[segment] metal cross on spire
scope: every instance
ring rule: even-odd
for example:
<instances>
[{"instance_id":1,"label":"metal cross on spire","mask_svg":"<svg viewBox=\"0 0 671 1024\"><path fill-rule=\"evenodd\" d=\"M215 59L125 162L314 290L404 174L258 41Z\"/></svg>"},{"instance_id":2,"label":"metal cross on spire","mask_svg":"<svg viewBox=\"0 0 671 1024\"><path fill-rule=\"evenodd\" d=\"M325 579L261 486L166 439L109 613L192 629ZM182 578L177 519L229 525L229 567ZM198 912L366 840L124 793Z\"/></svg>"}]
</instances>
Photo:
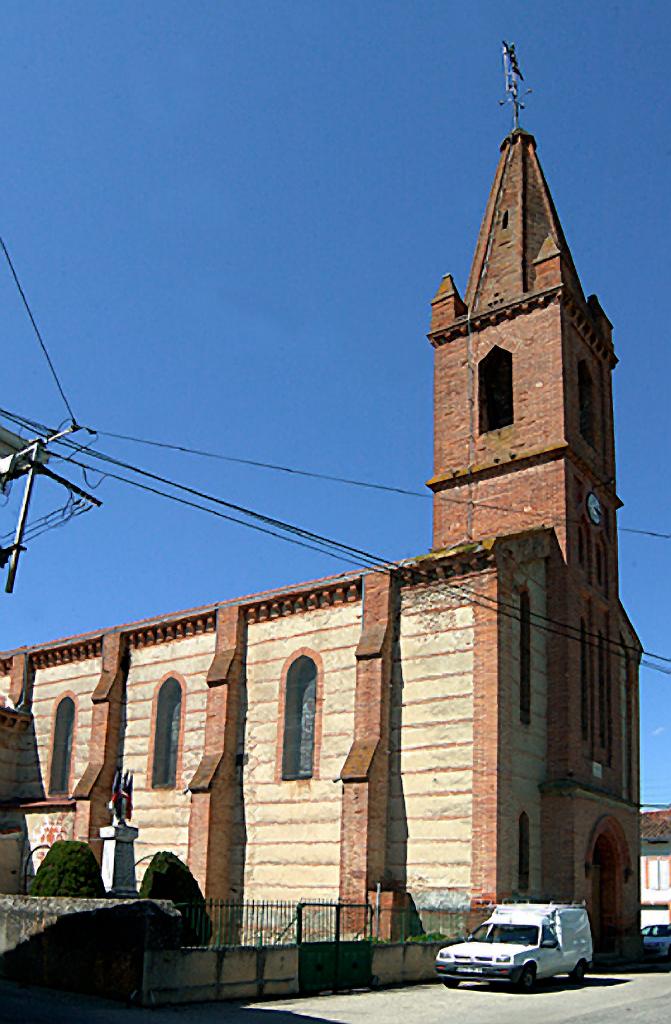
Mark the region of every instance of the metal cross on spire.
<instances>
[{"instance_id":1,"label":"metal cross on spire","mask_svg":"<svg viewBox=\"0 0 671 1024\"><path fill-rule=\"evenodd\" d=\"M505 81L506 99L499 102L502 106L506 101L513 105L513 130L519 129L519 110L526 108L519 96L519 82L524 80L518 62L514 43L509 43L504 40L502 44L503 50L503 61ZM526 94L532 91L528 89Z\"/></svg>"}]
</instances>

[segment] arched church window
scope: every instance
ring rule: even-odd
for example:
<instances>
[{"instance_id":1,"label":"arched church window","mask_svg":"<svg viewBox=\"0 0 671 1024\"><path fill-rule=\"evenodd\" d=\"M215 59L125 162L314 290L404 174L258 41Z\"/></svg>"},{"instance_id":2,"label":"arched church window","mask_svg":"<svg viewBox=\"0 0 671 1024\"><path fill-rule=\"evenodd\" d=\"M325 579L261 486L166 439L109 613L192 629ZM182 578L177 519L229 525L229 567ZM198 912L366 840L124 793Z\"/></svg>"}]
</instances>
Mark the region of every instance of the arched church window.
<instances>
[{"instance_id":1,"label":"arched church window","mask_svg":"<svg viewBox=\"0 0 671 1024\"><path fill-rule=\"evenodd\" d=\"M512 354L495 345L490 352L482 360L479 365L479 428L481 433L502 428L513 423L513 399Z\"/></svg>"},{"instance_id":2,"label":"arched church window","mask_svg":"<svg viewBox=\"0 0 671 1024\"><path fill-rule=\"evenodd\" d=\"M55 714L49 790L53 794L67 794L70 776L75 710L74 700L66 696L59 703Z\"/></svg>"},{"instance_id":3,"label":"arched church window","mask_svg":"<svg viewBox=\"0 0 671 1024\"><path fill-rule=\"evenodd\" d=\"M607 694L606 671L606 653L604 637L600 630L598 635L597 656L598 682L598 719L599 741L601 748L606 748L607 738Z\"/></svg>"},{"instance_id":4,"label":"arched church window","mask_svg":"<svg viewBox=\"0 0 671 1024\"><path fill-rule=\"evenodd\" d=\"M603 589L605 594L608 595L609 591L609 577L608 554L606 547L602 545L603 577Z\"/></svg>"},{"instance_id":5,"label":"arched church window","mask_svg":"<svg viewBox=\"0 0 671 1024\"><path fill-rule=\"evenodd\" d=\"M599 586L601 586L603 582L603 559L601 546L598 541L595 545L596 580Z\"/></svg>"},{"instance_id":6,"label":"arched church window","mask_svg":"<svg viewBox=\"0 0 671 1024\"><path fill-rule=\"evenodd\" d=\"M518 892L526 892L529 887L529 819L526 813L522 812L518 821Z\"/></svg>"},{"instance_id":7,"label":"arched church window","mask_svg":"<svg viewBox=\"0 0 671 1024\"><path fill-rule=\"evenodd\" d=\"M580 621L580 676L581 698L581 734L583 739L587 740L589 736L589 672L587 638L587 632L584 618Z\"/></svg>"},{"instance_id":8,"label":"arched church window","mask_svg":"<svg viewBox=\"0 0 671 1024\"><path fill-rule=\"evenodd\" d=\"M182 706L182 689L178 681L171 677L162 684L159 692L156 709L152 786L170 788L175 786L176 782Z\"/></svg>"},{"instance_id":9,"label":"arched church window","mask_svg":"<svg viewBox=\"0 0 671 1024\"><path fill-rule=\"evenodd\" d=\"M594 419L593 396L593 384L590 372L585 361L581 360L578 364L579 417L579 427L581 435L590 445L594 446Z\"/></svg>"},{"instance_id":10,"label":"arched church window","mask_svg":"<svg viewBox=\"0 0 671 1024\"><path fill-rule=\"evenodd\" d=\"M529 596L527 591L521 591L519 605L519 684L520 720L527 725L530 721L531 703L531 673L530 669L531 637L530 608Z\"/></svg>"},{"instance_id":11,"label":"arched church window","mask_svg":"<svg viewBox=\"0 0 671 1024\"><path fill-rule=\"evenodd\" d=\"M317 666L311 658L301 654L290 666L286 678L282 773L283 779L299 779L312 777L314 752L317 678Z\"/></svg>"}]
</instances>

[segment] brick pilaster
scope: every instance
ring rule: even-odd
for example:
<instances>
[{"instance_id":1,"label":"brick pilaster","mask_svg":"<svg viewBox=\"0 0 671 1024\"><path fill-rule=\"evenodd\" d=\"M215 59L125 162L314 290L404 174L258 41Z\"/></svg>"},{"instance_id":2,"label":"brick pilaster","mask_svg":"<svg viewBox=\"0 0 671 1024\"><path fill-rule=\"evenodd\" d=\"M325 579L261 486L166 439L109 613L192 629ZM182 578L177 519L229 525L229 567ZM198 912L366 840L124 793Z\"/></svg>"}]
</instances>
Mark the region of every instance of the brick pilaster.
<instances>
[{"instance_id":1,"label":"brick pilaster","mask_svg":"<svg viewBox=\"0 0 671 1024\"><path fill-rule=\"evenodd\" d=\"M394 599L394 584L389 574L373 573L365 576L362 632L356 653L357 665L355 708L354 739L341 773L343 786L341 829L340 880L340 898L345 901L366 903L368 889L385 880L387 833L387 813L389 782L389 728Z\"/></svg>"},{"instance_id":2,"label":"brick pilaster","mask_svg":"<svg viewBox=\"0 0 671 1024\"><path fill-rule=\"evenodd\" d=\"M9 696L13 704L17 707L22 704L24 710L31 710L34 676L34 670L30 662L29 653L21 653L13 656L10 671L10 681Z\"/></svg>"},{"instance_id":3,"label":"brick pilaster","mask_svg":"<svg viewBox=\"0 0 671 1024\"><path fill-rule=\"evenodd\" d=\"M207 676L208 687L204 751L199 765L190 783L191 799L188 856L190 868L206 896L224 898L232 896L232 864L236 778L236 757L238 742L238 720L245 659L246 625L243 609L237 607L218 608L215 654Z\"/></svg>"},{"instance_id":4,"label":"brick pilaster","mask_svg":"<svg viewBox=\"0 0 671 1024\"><path fill-rule=\"evenodd\" d=\"M100 859L102 848L99 838L99 829L110 822L109 803L114 774L118 761L122 711L128 667L127 646L124 636L118 633L104 635L102 645L102 669L100 678L91 697L93 708L87 767L75 787L74 796L77 802L75 817L75 838L91 842L95 854Z\"/></svg>"},{"instance_id":5,"label":"brick pilaster","mask_svg":"<svg viewBox=\"0 0 671 1024\"><path fill-rule=\"evenodd\" d=\"M498 863L502 853L499 849L500 820L500 780L499 776L502 721L499 694L499 669L498 580L498 572L491 571L478 579L477 589L482 598L473 608L475 618L474 711L472 846L471 892L473 906L486 905L496 901L499 887Z\"/></svg>"}]
</instances>

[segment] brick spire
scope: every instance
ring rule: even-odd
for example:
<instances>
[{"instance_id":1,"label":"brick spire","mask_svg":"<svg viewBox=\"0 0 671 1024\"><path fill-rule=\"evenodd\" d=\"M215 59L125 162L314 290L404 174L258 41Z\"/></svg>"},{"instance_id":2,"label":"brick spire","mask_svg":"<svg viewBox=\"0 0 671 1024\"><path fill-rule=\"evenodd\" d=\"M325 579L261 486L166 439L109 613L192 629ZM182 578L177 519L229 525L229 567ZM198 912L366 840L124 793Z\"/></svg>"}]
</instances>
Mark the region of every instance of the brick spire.
<instances>
[{"instance_id":1,"label":"brick spire","mask_svg":"<svg viewBox=\"0 0 671 1024\"><path fill-rule=\"evenodd\" d=\"M518 300L526 294L537 292L562 283L567 285L584 303L584 297L550 192L537 156L535 137L521 129L517 129L505 138L501 146L501 155L480 231L465 298L471 315Z\"/></svg>"}]
</instances>

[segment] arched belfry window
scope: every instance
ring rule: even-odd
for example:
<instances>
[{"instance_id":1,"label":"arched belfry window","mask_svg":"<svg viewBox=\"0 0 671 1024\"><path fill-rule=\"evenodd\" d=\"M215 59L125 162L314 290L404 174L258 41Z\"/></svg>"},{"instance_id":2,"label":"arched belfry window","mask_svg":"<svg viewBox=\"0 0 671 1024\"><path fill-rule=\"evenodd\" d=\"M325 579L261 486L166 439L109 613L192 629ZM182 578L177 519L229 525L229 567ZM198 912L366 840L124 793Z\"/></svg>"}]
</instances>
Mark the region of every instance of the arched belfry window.
<instances>
[{"instance_id":1,"label":"arched belfry window","mask_svg":"<svg viewBox=\"0 0 671 1024\"><path fill-rule=\"evenodd\" d=\"M153 787L174 787L176 783L182 704L182 690L178 680L169 677L162 685L159 692L156 710L152 783Z\"/></svg>"},{"instance_id":2,"label":"arched belfry window","mask_svg":"<svg viewBox=\"0 0 671 1024\"><path fill-rule=\"evenodd\" d=\"M495 345L479 364L478 380L479 398L479 428L481 433L499 429L513 423L513 394L512 357L511 353Z\"/></svg>"},{"instance_id":3,"label":"arched belfry window","mask_svg":"<svg viewBox=\"0 0 671 1024\"><path fill-rule=\"evenodd\" d=\"M524 724L529 724L531 719L531 627L529 595L527 591L521 591L519 599L519 685L520 719Z\"/></svg>"},{"instance_id":4,"label":"arched belfry window","mask_svg":"<svg viewBox=\"0 0 671 1024\"><path fill-rule=\"evenodd\" d=\"M317 666L311 658L301 654L290 666L286 678L282 773L284 779L312 778L314 753L317 679Z\"/></svg>"},{"instance_id":5,"label":"arched belfry window","mask_svg":"<svg viewBox=\"0 0 671 1024\"><path fill-rule=\"evenodd\" d=\"M49 790L51 794L64 794L68 792L71 764L75 709L74 701L69 697L64 697L58 705L55 716L52 749Z\"/></svg>"},{"instance_id":6,"label":"arched belfry window","mask_svg":"<svg viewBox=\"0 0 671 1024\"><path fill-rule=\"evenodd\" d=\"M579 427L581 435L590 445L594 445L594 409L592 377L585 361L581 360L578 364Z\"/></svg>"},{"instance_id":7,"label":"arched belfry window","mask_svg":"<svg viewBox=\"0 0 671 1024\"><path fill-rule=\"evenodd\" d=\"M526 813L522 812L518 821L518 891L521 893L527 891L529 887L529 819Z\"/></svg>"},{"instance_id":8,"label":"arched belfry window","mask_svg":"<svg viewBox=\"0 0 671 1024\"><path fill-rule=\"evenodd\" d=\"M587 631L585 620L581 618L580 623L580 678L581 700L581 733L583 740L587 740L589 736L590 702L589 683L589 672Z\"/></svg>"}]
</instances>

